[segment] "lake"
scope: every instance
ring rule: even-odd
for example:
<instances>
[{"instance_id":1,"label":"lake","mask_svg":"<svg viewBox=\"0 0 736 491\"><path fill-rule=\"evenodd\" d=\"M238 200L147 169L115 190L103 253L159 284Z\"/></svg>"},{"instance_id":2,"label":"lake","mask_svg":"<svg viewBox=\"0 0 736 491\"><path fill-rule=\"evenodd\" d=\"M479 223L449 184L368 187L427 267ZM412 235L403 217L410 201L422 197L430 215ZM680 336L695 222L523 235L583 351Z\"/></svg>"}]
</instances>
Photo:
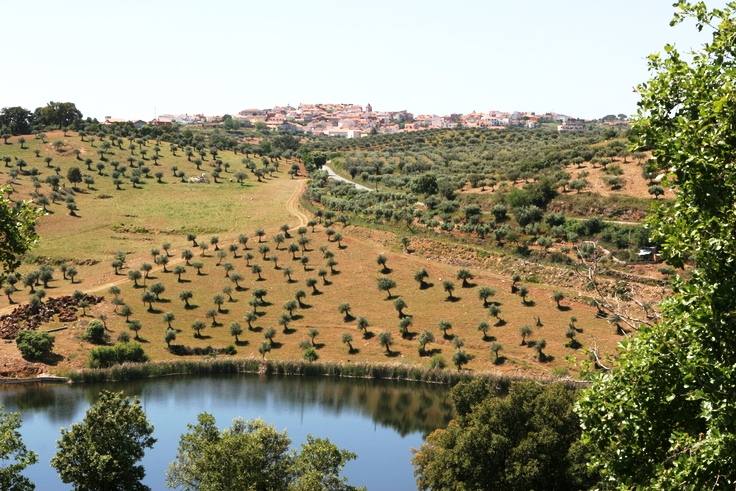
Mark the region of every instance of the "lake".
<instances>
[{"instance_id":1,"label":"lake","mask_svg":"<svg viewBox=\"0 0 736 491\"><path fill-rule=\"evenodd\" d=\"M205 411L215 415L219 427L229 426L234 418L260 418L280 430L287 430L294 447L300 446L308 434L328 438L340 447L355 452L359 457L347 465L344 471L351 483L382 491L416 489L411 462L412 450L421 445L424 436L434 429L445 426L453 414L447 387L417 383L319 377L286 377L243 375L220 375L203 377L172 377L120 383L67 385L63 384L0 385L0 403L9 410L21 412L23 417L22 435L27 446L38 454L39 462L25 471L40 490L71 489L61 482L49 462L55 451L60 429L81 420L102 389L117 390L139 398L155 431L156 445L147 451L143 461L146 471L144 482L154 490L165 489L165 474L167 466L175 457L180 435L186 431L186 425L195 422L197 414Z\"/></svg>"}]
</instances>

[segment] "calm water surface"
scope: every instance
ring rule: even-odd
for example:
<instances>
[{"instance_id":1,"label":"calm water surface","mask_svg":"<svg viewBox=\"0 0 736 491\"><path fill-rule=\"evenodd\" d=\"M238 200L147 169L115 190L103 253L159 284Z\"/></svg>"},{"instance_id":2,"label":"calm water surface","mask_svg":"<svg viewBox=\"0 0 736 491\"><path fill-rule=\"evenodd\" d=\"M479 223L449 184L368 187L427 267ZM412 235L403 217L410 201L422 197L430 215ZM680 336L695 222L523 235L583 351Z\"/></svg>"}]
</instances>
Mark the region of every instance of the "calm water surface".
<instances>
[{"instance_id":1,"label":"calm water surface","mask_svg":"<svg viewBox=\"0 0 736 491\"><path fill-rule=\"evenodd\" d=\"M452 414L447 387L385 381L295 377L260 377L252 375L223 375L210 377L167 378L101 385L44 385L0 386L0 403L10 410L21 412L23 417L22 435L27 446L38 454L39 462L25 471L40 491L71 489L60 482L49 462L55 451L60 429L81 420L102 389L121 390L127 394L139 397L150 421L154 425L157 442L142 460L146 470L145 483L154 490L165 489L165 470L175 456L179 437L200 412L207 411L215 416L219 427L229 426L233 418L260 418L281 430L287 430L293 446L299 446L309 434L329 438L340 447L348 449L358 454L358 458L347 465L345 472L352 484L366 486L371 490L408 490L416 488L410 461L413 449L418 447L427 433L446 424Z\"/></svg>"}]
</instances>

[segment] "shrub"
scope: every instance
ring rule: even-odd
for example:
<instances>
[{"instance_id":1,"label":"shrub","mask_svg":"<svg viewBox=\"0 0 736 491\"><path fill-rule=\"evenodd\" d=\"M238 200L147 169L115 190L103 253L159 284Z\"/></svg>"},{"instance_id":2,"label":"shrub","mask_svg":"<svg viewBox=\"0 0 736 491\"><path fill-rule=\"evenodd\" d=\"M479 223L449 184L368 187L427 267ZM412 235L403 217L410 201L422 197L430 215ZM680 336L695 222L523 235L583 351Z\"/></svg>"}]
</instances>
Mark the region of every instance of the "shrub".
<instances>
[{"instance_id":1,"label":"shrub","mask_svg":"<svg viewBox=\"0 0 736 491\"><path fill-rule=\"evenodd\" d=\"M54 341L54 337L50 333L28 330L24 330L19 333L16 338L16 344L24 359L35 360L40 359L52 352Z\"/></svg>"},{"instance_id":2,"label":"shrub","mask_svg":"<svg viewBox=\"0 0 736 491\"><path fill-rule=\"evenodd\" d=\"M436 354L432 356L430 363L430 367L433 369L443 369L446 367L446 363L443 356L439 354Z\"/></svg>"},{"instance_id":3,"label":"shrub","mask_svg":"<svg viewBox=\"0 0 736 491\"><path fill-rule=\"evenodd\" d=\"M104 344L107 338L104 325L100 320L95 319L91 321L88 325L82 338L87 341L94 344Z\"/></svg>"},{"instance_id":4,"label":"shrub","mask_svg":"<svg viewBox=\"0 0 736 491\"><path fill-rule=\"evenodd\" d=\"M102 346L95 348L90 352L89 357L88 364L90 368L106 368L111 366L128 362L139 363L149 361L140 343L132 342L119 342L112 346Z\"/></svg>"}]
</instances>

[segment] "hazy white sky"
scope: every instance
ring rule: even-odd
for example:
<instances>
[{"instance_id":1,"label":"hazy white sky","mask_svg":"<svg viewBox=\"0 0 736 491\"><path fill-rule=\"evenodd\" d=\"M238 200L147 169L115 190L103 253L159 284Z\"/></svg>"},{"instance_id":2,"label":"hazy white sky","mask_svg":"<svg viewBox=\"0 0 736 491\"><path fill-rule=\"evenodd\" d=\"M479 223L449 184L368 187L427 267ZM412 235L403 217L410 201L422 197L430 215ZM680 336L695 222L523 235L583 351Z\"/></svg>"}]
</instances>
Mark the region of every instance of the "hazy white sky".
<instances>
[{"instance_id":1,"label":"hazy white sky","mask_svg":"<svg viewBox=\"0 0 736 491\"><path fill-rule=\"evenodd\" d=\"M50 100L74 101L85 115L150 119L155 113L234 113L247 107L263 107L304 102L371 102L374 109L446 114L488 109L553 111L589 117L636 110L633 86L646 78L646 55L671 42L686 50L704 40L691 26L669 27L673 0L368 0L281 0L273 1L199 0L16 0L2 3L3 49L0 79L0 107L19 104L32 109Z\"/></svg>"}]
</instances>

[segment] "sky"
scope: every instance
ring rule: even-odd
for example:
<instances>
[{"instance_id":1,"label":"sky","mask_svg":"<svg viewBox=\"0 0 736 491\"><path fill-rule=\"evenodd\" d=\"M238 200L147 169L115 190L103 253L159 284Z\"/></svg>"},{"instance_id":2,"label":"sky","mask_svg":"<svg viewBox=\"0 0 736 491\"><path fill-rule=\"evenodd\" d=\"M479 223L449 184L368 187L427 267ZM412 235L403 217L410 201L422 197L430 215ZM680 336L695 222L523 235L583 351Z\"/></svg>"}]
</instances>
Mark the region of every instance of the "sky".
<instances>
[{"instance_id":1,"label":"sky","mask_svg":"<svg viewBox=\"0 0 736 491\"><path fill-rule=\"evenodd\" d=\"M588 118L635 112L637 97L632 88L647 78L646 56L671 42L684 51L697 46L707 39L690 25L669 27L673 0L367 0L259 0L27 0L2 2L4 46L0 78L0 107L19 105L32 109L51 100L75 102L85 116L147 119L166 113L234 114L245 108L320 102L372 103L374 110L408 110L416 114L445 114L492 110L551 111Z\"/></svg>"}]
</instances>

